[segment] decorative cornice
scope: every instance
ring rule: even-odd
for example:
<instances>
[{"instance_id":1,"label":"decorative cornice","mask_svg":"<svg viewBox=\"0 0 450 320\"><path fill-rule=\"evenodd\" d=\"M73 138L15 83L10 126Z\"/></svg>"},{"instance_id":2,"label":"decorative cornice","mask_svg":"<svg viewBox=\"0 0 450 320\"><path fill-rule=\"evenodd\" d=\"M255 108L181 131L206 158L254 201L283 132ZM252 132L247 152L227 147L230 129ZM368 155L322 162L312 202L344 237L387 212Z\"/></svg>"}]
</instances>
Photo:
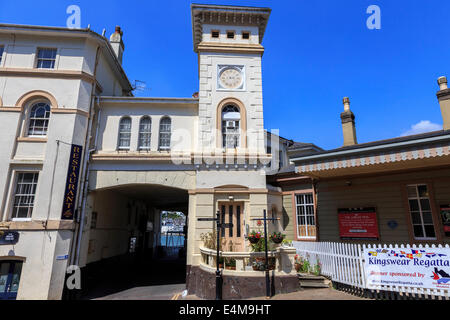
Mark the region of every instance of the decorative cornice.
<instances>
[{"instance_id":1,"label":"decorative cornice","mask_svg":"<svg viewBox=\"0 0 450 320\"><path fill-rule=\"evenodd\" d=\"M237 44L217 43L201 42L198 46L198 52L208 52L213 51L213 52L236 53L257 53L264 54L264 47L259 44Z\"/></svg>"},{"instance_id":2,"label":"decorative cornice","mask_svg":"<svg viewBox=\"0 0 450 320\"><path fill-rule=\"evenodd\" d=\"M30 68L0 68L0 76L19 77L40 77L47 78L66 79L70 79L81 80L96 84L98 90L102 93L103 89L94 76L83 71L65 70L46 69Z\"/></svg>"},{"instance_id":3,"label":"decorative cornice","mask_svg":"<svg viewBox=\"0 0 450 320\"><path fill-rule=\"evenodd\" d=\"M191 4L192 27L194 51L198 52L197 48L202 39L202 27L204 23L220 25L258 26L259 31L259 43L262 43L263 38L269 17L271 12L271 8L235 6L213 5Z\"/></svg>"}]
</instances>

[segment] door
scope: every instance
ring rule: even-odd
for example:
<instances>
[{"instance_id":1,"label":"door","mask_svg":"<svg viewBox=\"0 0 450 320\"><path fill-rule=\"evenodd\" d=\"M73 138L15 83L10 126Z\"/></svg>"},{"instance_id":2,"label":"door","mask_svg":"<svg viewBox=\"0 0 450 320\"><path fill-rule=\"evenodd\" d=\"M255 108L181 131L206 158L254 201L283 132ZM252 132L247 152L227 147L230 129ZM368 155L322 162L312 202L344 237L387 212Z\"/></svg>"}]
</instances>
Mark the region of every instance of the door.
<instances>
[{"instance_id":1,"label":"door","mask_svg":"<svg viewBox=\"0 0 450 320\"><path fill-rule=\"evenodd\" d=\"M0 264L0 300L16 300L19 285L22 266L22 262L18 261L2 261Z\"/></svg>"},{"instance_id":2,"label":"door","mask_svg":"<svg viewBox=\"0 0 450 320\"><path fill-rule=\"evenodd\" d=\"M222 250L227 251L231 251L235 252L244 251L244 239L242 229L243 231L243 203L228 202L228 203L220 203L221 217L221 223L231 223L234 225L231 227L222 229Z\"/></svg>"}]
</instances>

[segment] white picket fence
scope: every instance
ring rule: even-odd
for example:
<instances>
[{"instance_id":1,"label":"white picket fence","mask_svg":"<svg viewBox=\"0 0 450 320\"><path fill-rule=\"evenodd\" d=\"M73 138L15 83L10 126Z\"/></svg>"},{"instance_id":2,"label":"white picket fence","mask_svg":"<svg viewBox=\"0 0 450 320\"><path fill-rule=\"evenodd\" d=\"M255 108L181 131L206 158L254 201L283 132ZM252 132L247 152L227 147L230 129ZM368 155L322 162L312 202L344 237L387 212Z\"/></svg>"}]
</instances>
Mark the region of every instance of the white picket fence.
<instances>
[{"instance_id":1,"label":"white picket fence","mask_svg":"<svg viewBox=\"0 0 450 320\"><path fill-rule=\"evenodd\" d=\"M414 249L414 250L438 248L449 248L448 243L444 246L440 245L424 245L372 244L359 244L328 242L307 242L293 241L293 245L299 255L308 260L313 267L320 261L321 267L321 274L328 277L334 282L338 284L342 284L352 288L356 288L358 292L365 292L374 297L383 293L382 297L386 298L386 292L396 293L399 295L393 298L406 298L410 297L419 298L433 298L450 299L450 294L449 290L445 290L399 286L389 286L379 285L376 289L370 288L366 285L363 250L368 249Z\"/></svg>"}]
</instances>

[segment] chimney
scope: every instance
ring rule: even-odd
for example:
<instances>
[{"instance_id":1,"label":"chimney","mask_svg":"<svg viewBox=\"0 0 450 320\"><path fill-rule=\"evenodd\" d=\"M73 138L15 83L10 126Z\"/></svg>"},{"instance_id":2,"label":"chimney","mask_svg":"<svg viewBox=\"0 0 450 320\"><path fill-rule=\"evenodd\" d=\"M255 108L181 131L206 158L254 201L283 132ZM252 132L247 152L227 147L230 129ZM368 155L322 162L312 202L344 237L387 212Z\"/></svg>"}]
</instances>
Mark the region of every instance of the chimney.
<instances>
[{"instance_id":1,"label":"chimney","mask_svg":"<svg viewBox=\"0 0 450 320\"><path fill-rule=\"evenodd\" d=\"M120 63L122 64L122 58L124 49L124 45L122 40L123 32L120 27L121 26L116 26L115 31L110 37L110 43Z\"/></svg>"},{"instance_id":2,"label":"chimney","mask_svg":"<svg viewBox=\"0 0 450 320\"><path fill-rule=\"evenodd\" d=\"M447 78L443 76L438 78L438 84L440 89L436 94L440 105L443 122L443 129L446 130L450 130L450 90L447 86Z\"/></svg>"},{"instance_id":3,"label":"chimney","mask_svg":"<svg viewBox=\"0 0 450 320\"><path fill-rule=\"evenodd\" d=\"M344 142L344 146L348 146L357 144L355 124L355 117L353 113L351 112L350 107L350 102L348 97L344 97L343 100L344 108L344 112L342 112L340 116L341 118L343 132Z\"/></svg>"}]
</instances>

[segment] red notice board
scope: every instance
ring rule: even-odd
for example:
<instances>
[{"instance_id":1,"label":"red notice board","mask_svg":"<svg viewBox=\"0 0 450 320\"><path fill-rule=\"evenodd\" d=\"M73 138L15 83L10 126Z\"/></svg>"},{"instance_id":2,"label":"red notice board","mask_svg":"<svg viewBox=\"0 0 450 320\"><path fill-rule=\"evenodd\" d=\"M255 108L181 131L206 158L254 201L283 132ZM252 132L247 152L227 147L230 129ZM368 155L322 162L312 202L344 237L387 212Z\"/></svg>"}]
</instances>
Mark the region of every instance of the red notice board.
<instances>
[{"instance_id":1,"label":"red notice board","mask_svg":"<svg viewBox=\"0 0 450 320\"><path fill-rule=\"evenodd\" d=\"M376 209L373 207L367 207L365 208L342 208L338 209L338 216L340 235L341 240L378 240L379 238L378 226L376 213Z\"/></svg>"}]
</instances>

